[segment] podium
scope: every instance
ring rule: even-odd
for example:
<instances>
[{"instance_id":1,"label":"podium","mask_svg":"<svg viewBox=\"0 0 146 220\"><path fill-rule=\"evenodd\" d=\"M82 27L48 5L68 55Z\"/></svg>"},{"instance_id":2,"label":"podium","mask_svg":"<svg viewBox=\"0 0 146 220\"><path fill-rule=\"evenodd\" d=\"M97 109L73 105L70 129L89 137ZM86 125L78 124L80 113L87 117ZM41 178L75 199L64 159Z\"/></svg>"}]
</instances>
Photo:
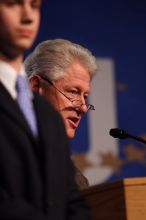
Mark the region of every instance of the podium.
<instances>
[{"instance_id":1,"label":"podium","mask_svg":"<svg viewBox=\"0 0 146 220\"><path fill-rule=\"evenodd\" d=\"M86 200L90 208L91 216L91 220L146 220L146 178L129 178L108 184L107 183L98 185L96 186L89 187L89 188L82 191L81 192L81 193Z\"/></svg>"}]
</instances>

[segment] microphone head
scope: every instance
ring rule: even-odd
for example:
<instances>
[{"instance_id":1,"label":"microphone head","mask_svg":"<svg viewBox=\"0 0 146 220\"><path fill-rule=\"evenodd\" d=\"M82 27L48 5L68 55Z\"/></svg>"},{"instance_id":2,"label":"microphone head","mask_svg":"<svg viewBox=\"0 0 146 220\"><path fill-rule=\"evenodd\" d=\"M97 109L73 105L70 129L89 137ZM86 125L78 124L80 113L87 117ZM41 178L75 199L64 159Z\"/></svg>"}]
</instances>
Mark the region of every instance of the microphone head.
<instances>
[{"instance_id":1,"label":"microphone head","mask_svg":"<svg viewBox=\"0 0 146 220\"><path fill-rule=\"evenodd\" d=\"M115 128L111 128L113 129L110 129L109 133L112 137L117 138L123 139L129 137L128 133L125 131L121 129Z\"/></svg>"}]
</instances>

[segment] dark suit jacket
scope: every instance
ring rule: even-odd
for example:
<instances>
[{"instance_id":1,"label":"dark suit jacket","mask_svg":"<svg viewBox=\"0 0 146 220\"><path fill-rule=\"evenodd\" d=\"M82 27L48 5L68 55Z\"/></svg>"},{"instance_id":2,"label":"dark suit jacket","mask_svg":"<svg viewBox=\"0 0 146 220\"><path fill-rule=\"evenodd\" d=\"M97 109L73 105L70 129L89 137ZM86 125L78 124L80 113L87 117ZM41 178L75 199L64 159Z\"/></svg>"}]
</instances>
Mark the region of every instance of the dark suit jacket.
<instances>
[{"instance_id":1,"label":"dark suit jacket","mask_svg":"<svg viewBox=\"0 0 146 220\"><path fill-rule=\"evenodd\" d=\"M85 203L81 198L74 183L74 170L70 159L69 158L69 152L67 140L65 136L65 130L61 119L58 113L46 102L39 96L34 95L34 106L38 122L39 134L38 140L34 139L25 120L22 115L17 104L10 96L0 82L0 219L11 220L11 219L16 220L62 220L66 219L73 220L73 219L82 220L88 219L88 215Z\"/></svg>"}]
</instances>

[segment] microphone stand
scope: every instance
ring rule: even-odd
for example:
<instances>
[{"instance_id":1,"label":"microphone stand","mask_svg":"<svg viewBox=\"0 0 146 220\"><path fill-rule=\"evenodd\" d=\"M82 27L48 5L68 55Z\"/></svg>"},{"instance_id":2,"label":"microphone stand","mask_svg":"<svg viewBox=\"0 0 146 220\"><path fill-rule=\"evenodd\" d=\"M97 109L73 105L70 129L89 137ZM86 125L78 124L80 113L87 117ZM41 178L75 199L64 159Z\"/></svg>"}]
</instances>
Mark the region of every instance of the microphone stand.
<instances>
[{"instance_id":1,"label":"microphone stand","mask_svg":"<svg viewBox=\"0 0 146 220\"><path fill-rule=\"evenodd\" d=\"M117 128L113 128L111 129L110 129L109 133L112 137L116 138L123 139L129 138L134 139L144 144L146 144L146 140L145 140L142 138L141 137L132 135L121 129Z\"/></svg>"}]
</instances>

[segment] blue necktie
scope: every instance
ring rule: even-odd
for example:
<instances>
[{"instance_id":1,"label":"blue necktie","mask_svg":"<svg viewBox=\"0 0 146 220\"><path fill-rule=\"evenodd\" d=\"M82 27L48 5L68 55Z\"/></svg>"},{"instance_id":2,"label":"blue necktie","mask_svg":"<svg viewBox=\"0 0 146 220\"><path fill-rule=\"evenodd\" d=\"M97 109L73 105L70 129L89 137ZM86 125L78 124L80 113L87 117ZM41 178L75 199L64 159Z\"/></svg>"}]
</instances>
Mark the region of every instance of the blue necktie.
<instances>
[{"instance_id":1,"label":"blue necktie","mask_svg":"<svg viewBox=\"0 0 146 220\"><path fill-rule=\"evenodd\" d=\"M29 126L31 131L32 131L34 137L37 137L38 135L37 125L36 120L36 116L33 108L33 104L32 103L30 90L28 82L26 78L20 75L18 75L16 79L16 84L17 98L17 102Z\"/></svg>"}]
</instances>

